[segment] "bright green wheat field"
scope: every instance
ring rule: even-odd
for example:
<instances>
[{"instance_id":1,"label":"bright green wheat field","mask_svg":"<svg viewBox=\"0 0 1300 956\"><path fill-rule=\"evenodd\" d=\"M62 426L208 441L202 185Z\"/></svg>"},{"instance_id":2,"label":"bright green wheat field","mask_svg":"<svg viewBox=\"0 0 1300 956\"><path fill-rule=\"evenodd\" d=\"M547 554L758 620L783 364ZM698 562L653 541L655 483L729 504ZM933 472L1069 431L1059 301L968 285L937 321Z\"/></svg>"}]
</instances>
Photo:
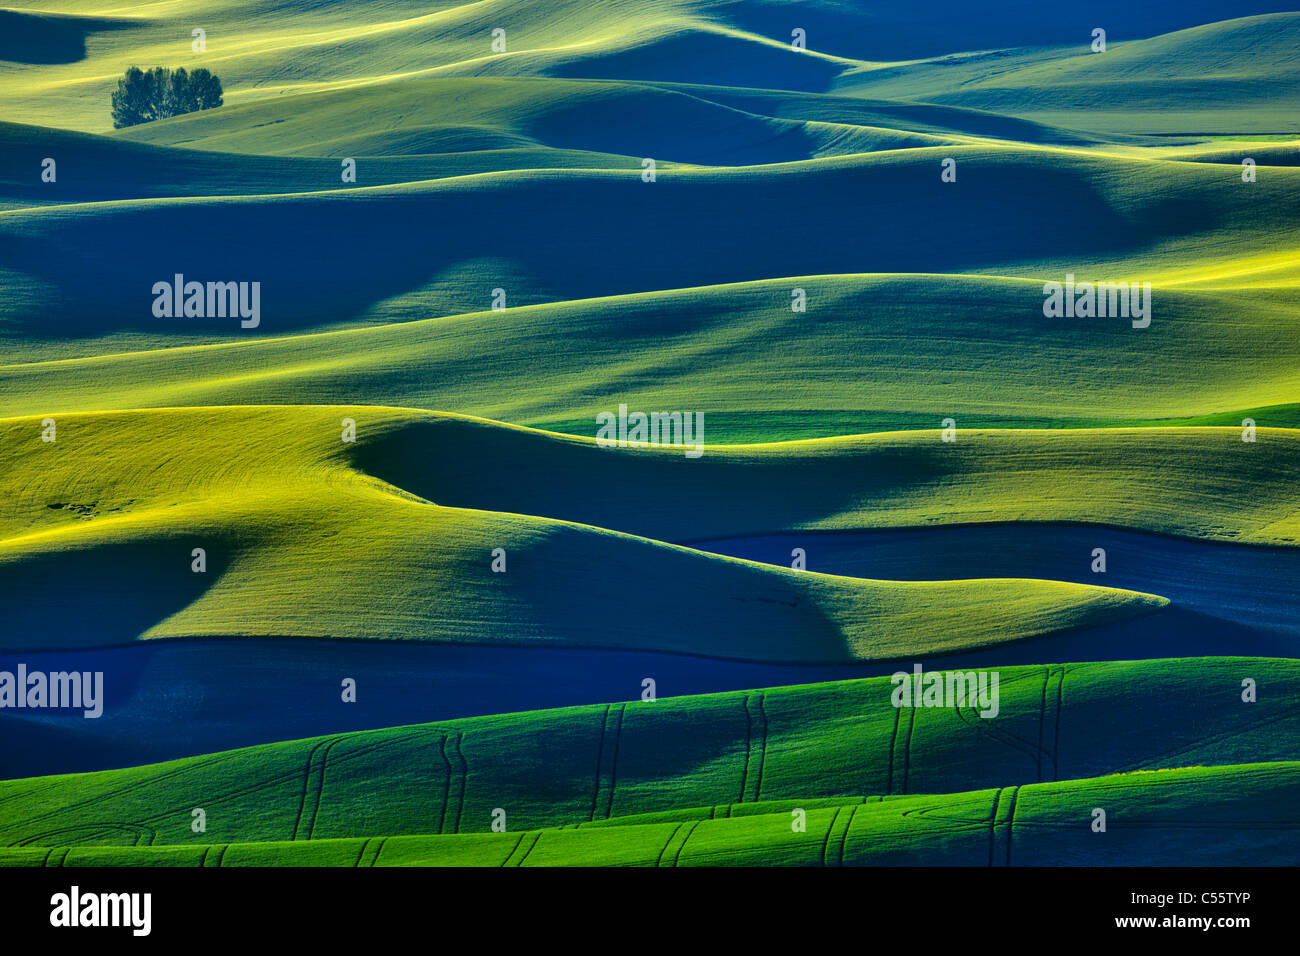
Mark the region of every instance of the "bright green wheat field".
<instances>
[{"instance_id":1,"label":"bright green wheat field","mask_svg":"<svg viewBox=\"0 0 1300 956\"><path fill-rule=\"evenodd\" d=\"M868 0L202 0L192 3L7 0L0 27L0 866L1130 866L1300 865L1300 13L1266 0L905 5ZM207 67L226 89L220 107L114 130L109 96L129 66ZM1149 283L1150 320L1044 313L1045 286L1069 281ZM103 672L103 716L15 702L4 677L24 671ZM890 675L915 668L998 677L996 715L971 701L900 707ZM155 283L258 282L257 316L158 314ZM677 444L605 447L600 421L620 409L699 416L698 455Z\"/></svg>"}]
</instances>

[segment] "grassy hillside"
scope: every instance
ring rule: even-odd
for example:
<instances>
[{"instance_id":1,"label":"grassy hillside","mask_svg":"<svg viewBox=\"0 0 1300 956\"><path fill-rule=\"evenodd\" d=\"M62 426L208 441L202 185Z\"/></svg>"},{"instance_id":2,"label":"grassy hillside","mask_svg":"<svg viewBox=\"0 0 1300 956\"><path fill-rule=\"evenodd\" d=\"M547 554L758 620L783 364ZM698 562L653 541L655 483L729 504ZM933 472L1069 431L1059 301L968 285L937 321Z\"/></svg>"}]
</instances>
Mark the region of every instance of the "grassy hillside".
<instances>
[{"instance_id":1,"label":"grassy hillside","mask_svg":"<svg viewBox=\"0 0 1300 956\"><path fill-rule=\"evenodd\" d=\"M17 65L0 101L0 113L15 121L36 122L43 109L57 108L67 125L91 131L108 127L106 103L113 78L134 62L207 66L224 78L231 103L421 73L455 75L549 75L675 81L825 92L856 72L886 70L915 59L1016 46L1048 44L1070 52L1087 50L1092 27L1108 23L1113 41L1128 41L1230 18L1286 10L1286 3L1203 0L1193 4L1160 0L1139 11L1113 0L1091 5L1089 19L1022 0L986 12L947 0L918 17L915 10L868 7L814 0L793 4L723 0L641 0L637 3L560 0L543 5L491 2L460 4L452 0L429 0L417 6L391 1L260 4L255 11L229 0L213 0L197 10L105 5L94 0L14 1L17 10L4 13L8 39L0 54ZM208 37L204 53L191 51L191 29L200 22ZM794 52L789 46L792 28L806 30L808 52ZM506 51L492 51L493 29L506 30Z\"/></svg>"},{"instance_id":2,"label":"grassy hillside","mask_svg":"<svg viewBox=\"0 0 1300 956\"><path fill-rule=\"evenodd\" d=\"M642 157L710 165L748 165L959 141L958 134L976 125L981 114L970 110L933 108L931 129L919 133L893 129L887 112L856 112L851 122L817 121L816 115L792 120L777 111L734 106L717 101L711 88L668 89L656 84L529 77L406 77L356 88L336 89L293 97L293 111L281 100L257 100L220 111L196 113L121 131L117 137L141 142L259 154L298 155L385 155L495 149L526 146L590 150L623 155L622 167L639 169ZM813 98L831 116L838 97ZM321 123L339 135L322 138Z\"/></svg>"},{"instance_id":3,"label":"grassy hillside","mask_svg":"<svg viewBox=\"0 0 1300 956\"><path fill-rule=\"evenodd\" d=\"M342 185L340 160L273 156L245 156L145 145L105 136L0 121L0 210L117 199L314 192ZM373 185L419 181L513 169L548 168L628 168L627 158L578 150L555 149L526 143L470 152L440 152L436 155L371 156L361 162L358 181ZM56 182L46 183L39 179L45 157L56 159Z\"/></svg>"},{"instance_id":4,"label":"grassy hillside","mask_svg":"<svg viewBox=\"0 0 1300 956\"><path fill-rule=\"evenodd\" d=\"M1112 19L1106 52L1096 54L1089 48L1097 21L1084 21L1064 44L1005 49L1009 36L1005 30L984 50L966 45L923 62L876 62L808 55L793 59L775 43L770 53L750 35L735 30L702 28L685 35L676 30L655 36L649 42L583 58L557 68L539 61L536 69L568 76L603 76L712 84L729 77L732 86L836 93L958 105L1018 116L1068 128L1117 132L1280 132L1291 127L1296 95L1297 68L1292 55L1300 23L1294 12L1228 20L1146 39L1121 42L1131 21L1127 17ZM482 68L493 73L506 68L499 61L485 61ZM1176 116L1151 118L1152 109L1176 110ZM1105 116L1087 115L1100 108ZM1187 126L1193 116L1201 125Z\"/></svg>"},{"instance_id":5,"label":"grassy hillside","mask_svg":"<svg viewBox=\"0 0 1300 956\"><path fill-rule=\"evenodd\" d=\"M821 801L790 801L771 813L714 818L715 808L701 808L699 817L672 822L447 836L387 836L302 842L213 844L200 846L32 847L0 850L0 866L640 866L917 866L942 858L949 866L1135 865L1226 866L1249 853L1263 852L1281 866L1299 861L1291 806L1296 799L1300 764L1279 763L1166 771L1152 774L1024 785L970 793L885 800L862 798L827 805ZM1106 832L1090 831L1094 808L1108 811ZM805 809L804 830L793 830L791 808Z\"/></svg>"},{"instance_id":6,"label":"grassy hillside","mask_svg":"<svg viewBox=\"0 0 1300 956\"><path fill-rule=\"evenodd\" d=\"M485 310L502 288L507 306L805 275L907 272L973 272L1034 278L1038 301L1026 293L1022 323L1042 323L1041 281L1067 276L1167 284L1231 285L1235 276L1290 289L1295 277L1295 223L1300 212L1300 169L1272 167L1254 184L1243 184L1236 168L1031 147L973 146L883 153L750 168L668 170L648 184L633 170L559 170L492 173L419 183L292 195L106 202L0 212L0 246L6 253L0 277L15 293L0 306L0 334L10 355L32 359L251 337ZM194 281L261 281L261 313L258 327L241 331L237 320L155 318L153 287L179 273ZM844 204L845 194L872 204L874 222L925 222L926 229L865 230L859 211ZM947 185L939 180L940 162L954 156L964 178ZM48 251L75 242L86 252L73 263L49 257ZM918 317L952 308L943 301L918 304ZM789 291L771 305L774 316L791 314ZM1096 329L1103 321L1077 319L1053 324ZM968 241L971 223L979 224L979 243ZM157 236L186 237L183 243L157 241Z\"/></svg>"},{"instance_id":7,"label":"grassy hillside","mask_svg":"<svg viewBox=\"0 0 1300 956\"><path fill-rule=\"evenodd\" d=\"M961 432L953 444L921 431L769 445L711 448L695 460L674 449L609 449L578 439L459 417L368 407L241 407L57 416L57 442L42 442L42 418L3 421L10 464L0 552L14 609L7 647L32 649L117 644L143 637L262 636L397 638L650 649L772 661L878 660L976 647L1149 613L1164 600L1120 590L1041 581L888 582L806 573L698 552L662 542L776 531L900 527L996 521L1093 522L1203 538L1294 546L1294 431L1263 428L1256 443L1242 443L1237 428ZM661 596L629 619L620 609L628 599L615 580L637 581L639 593ZM70 605L57 599L60 580L85 579L86 600ZM206 549L207 571L193 574L189 557L196 546ZM495 548L506 549L507 573L490 571ZM357 442L341 441L345 418L357 423Z\"/></svg>"},{"instance_id":8,"label":"grassy hillside","mask_svg":"<svg viewBox=\"0 0 1300 956\"><path fill-rule=\"evenodd\" d=\"M1248 416L1262 426L1295 427L1300 355L1288 291L1248 288L1254 277L1228 279L1218 288L1156 286L1151 328L1136 330L1123 320L1045 320L1041 282L989 276L811 276L515 308L343 331L255 338L197 347L151 348L152 336L139 335L124 343L143 350L74 359L0 364L0 414L12 416L152 406L355 402L441 409L591 436L597 413L626 403L631 410L703 411L711 442L757 442L901 428L934 428L951 416L963 427L1174 424L1238 425ZM805 290L808 312L791 312L792 288ZM58 341L39 354L60 354Z\"/></svg>"},{"instance_id":9,"label":"grassy hillside","mask_svg":"<svg viewBox=\"0 0 1300 956\"><path fill-rule=\"evenodd\" d=\"M1145 799L1147 820L1183 805L1203 821L1222 815L1226 831L1295 827L1284 808L1297 779L1295 767L1190 770L1153 774L1175 768L1226 768L1247 758L1264 763L1288 758L1300 733L1300 710L1285 689L1296 677L1295 662L1252 659L1193 660L1000 668L1000 713L983 719L971 708L894 708L889 678L486 717L273 744L136 768L0 782L0 845L53 847L232 843L489 832L494 809L503 808L511 832L633 817L627 823L718 815L715 806L739 804L727 814L751 813L767 802L951 793L957 806L978 799L986 839L993 794L959 796L962 791L1036 786L1088 836L1091 809L1117 798L1126 809ZM1247 812L1256 826L1207 806L1222 799ZM1247 705L1239 699L1244 676L1258 681L1259 702ZM190 828L192 807L206 809L208 832L196 835ZM950 798L925 796L896 807L937 808ZM1032 813L1015 824L1033 834ZM1115 827L1122 830L1126 810L1114 810ZM1152 697L1165 703L1153 713L1146 703ZM1131 786L1132 803L1114 790Z\"/></svg>"},{"instance_id":10,"label":"grassy hillside","mask_svg":"<svg viewBox=\"0 0 1300 956\"><path fill-rule=\"evenodd\" d=\"M884 659L980 646L1148 613L1165 603L1158 597L1084 585L1016 580L964 582L898 583L809 574L710 555L623 533L620 523L639 535L651 529L622 517L602 528L521 513L505 488L500 502L452 506L383 479L386 469L408 468L402 479L426 484L451 457L437 447L440 417L362 407L236 408L64 416L54 443L40 441L41 420L5 420L6 445L14 449L0 552L6 571L0 587L17 605L4 646L28 650L120 644L140 637L267 636L381 638L648 649L754 660L819 662ZM577 455L606 454L592 443L524 431L502 431L506 441L545 442L558 478ZM644 460L654 481L669 455L615 455L622 467ZM627 593L617 581L636 581L647 598L635 616L626 615ZM84 581L83 601L69 605L57 599L59 581ZM773 456L754 449L734 464L738 478L748 461L781 462L780 447ZM669 510L656 530L667 540L686 527ZM360 444L341 442L344 418L357 422ZM190 556L195 547L206 549L207 571L194 574ZM496 548L507 551L507 572L490 571ZM452 427L490 427L459 418ZM691 524L725 532L729 524Z\"/></svg>"},{"instance_id":11,"label":"grassy hillside","mask_svg":"<svg viewBox=\"0 0 1300 956\"><path fill-rule=\"evenodd\" d=\"M926 101L1006 113L1083 130L1191 133L1281 133L1294 130L1295 99L1300 93L1294 51L1300 32L1300 14L1293 11L1246 17L1244 8L1234 14L1239 18L1197 25L1164 35L1115 43L1118 21L1110 21L1107 50L1095 53L1090 47L1092 26L1081 29L1071 46L981 52L908 65L905 70L890 67L861 69L843 77L836 92ZM1093 26L1108 27L1099 18Z\"/></svg>"},{"instance_id":12,"label":"grassy hillside","mask_svg":"<svg viewBox=\"0 0 1300 956\"><path fill-rule=\"evenodd\" d=\"M0 665L104 670L108 718L96 723L64 710L0 712L1 865L1250 864L1297 862L1300 701L1290 565L1300 543L1300 125L1300 15L1278 0L891 5L840 0L206 0L187 4L15 0L0 20ZM109 96L129 66L211 69L226 90L221 107L114 131ZM918 661L1001 674L997 718L965 706L895 709L885 673ZM618 411L702 414L703 450L598 447L597 416ZM1045 316L1046 282L1150 283L1149 319ZM160 315L155 287L176 278L257 288L257 315ZM337 687L350 675L385 707L345 706ZM644 676L662 677L660 701L630 700Z\"/></svg>"},{"instance_id":13,"label":"grassy hillside","mask_svg":"<svg viewBox=\"0 0 1300 956\"><path fill-rule=\"evenodd\" d=\"M1074 521L1125 526L1172 534L1263 544L1295 545L1297 538L1295 503L1288 489L1296 482L1293 448L1300 436L1290 429L1265 430L1261 442L1243 443L1238 428L957 431L957 441L944 443L937 429L752 446L711 448L694 461L674 449L621 449L453 416L431 416L396 422L356 450L363 469L440 504L543 515L672 540L753 532L761 521L765 530L899 527L995 521ZM618 487L620 495L601 495L600 489ZM516 461L530 462L527 473L513 467Z\"/></svg>"}]
</instances>

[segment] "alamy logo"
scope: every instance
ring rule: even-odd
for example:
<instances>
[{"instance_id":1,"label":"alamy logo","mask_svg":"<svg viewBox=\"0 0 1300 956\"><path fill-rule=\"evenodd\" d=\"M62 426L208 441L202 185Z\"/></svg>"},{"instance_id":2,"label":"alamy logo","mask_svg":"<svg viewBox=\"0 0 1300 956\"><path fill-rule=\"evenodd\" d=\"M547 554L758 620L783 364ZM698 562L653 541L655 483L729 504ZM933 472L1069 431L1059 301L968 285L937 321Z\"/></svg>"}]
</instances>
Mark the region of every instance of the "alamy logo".
<instances>
[{"instance_id":1,"label":"alamy logo","mask_svg":"<svg viewBox=\"0 0 1300 956\"><path fill-rule=\"evenodd\" d=\"M22 708L83 709L84 718L98 718L102 715L103 702L102 698L103 672L56 672L28 671L25 663L18 663L16 672L0 671L0 708Z\"/></svg>"},{"instance_id":2,"label":"alamy logo","mask_svg":"<svg viewBox=\"0 0 1300 956\"><path fill-rule=\"evenodd\" d=\"M891 681L895 686L891 696L893 707L978 707L981 718L996 718L1000 710L999 687L999 672L981 671L937 671L923 673L921 665L916 663L911 674L900 671L891 675Z\"/></svg>"},{"instance_id":3,"label":"alamy logo","mask_svg":"<svg viewBox=\"0 0 1300 956\"><path fill-rule=\"evenodd\" d=\"M1074 274L1067 274L1065 283L1050 281L1044 284L1043 316L1050 318L1089 318L1132 318L1132 328L1143 329L1151 325L1151 282L1081 282L1076 285Z\"/></svg>"},{"instance_id":4,"label":"alamy logo","mask_svg":"<svg viewBox=\"0 0 1300 956\"><path fill-rule=\"evenodd\" d=\"M600 447L628 447L667 446L684 448L686 458L699 458L704 453L702 412L656 412L648 415L642 412L628 413L627 404L620 404L618 414L607 411L599 413L596 417L598 428L596 440Z\"/></svg>"},{"instance_id":5,"label":"alamy logo","mask_svg":"<svg viewBox=\"0 0 1300 956\"><path fill-rule=\"evenodd\" d=\"M157 281L151 289L154 296L153 315L159 318L214 318L239 317L241 327L246 329L255 328L260 324L260 281L214 282L185 281L183 274L175 274L173 281Z\"/></svg>"},{"instance_id":6,"label":"alamy logo","mask_svg":"<svg viewBox=\"0 0 1300 956\"><path fill-rule=\"evenodd\" d=\"M151 893L82 893L77 885L73 885L68 893L56 893L51 898L50 925L56 927L130 927L134 936L148 936L151 931Z\"/></svg>"}]
</instances>

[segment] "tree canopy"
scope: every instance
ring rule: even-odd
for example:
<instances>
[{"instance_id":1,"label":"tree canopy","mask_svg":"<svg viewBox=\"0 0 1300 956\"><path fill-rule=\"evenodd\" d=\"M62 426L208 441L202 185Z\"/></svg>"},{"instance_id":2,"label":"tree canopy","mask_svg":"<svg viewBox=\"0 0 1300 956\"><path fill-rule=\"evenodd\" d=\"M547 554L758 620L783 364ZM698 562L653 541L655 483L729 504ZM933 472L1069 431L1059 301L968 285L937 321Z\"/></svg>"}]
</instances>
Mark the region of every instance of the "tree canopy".
<instances>
[{"instance_id":1,"label":"tree canopy","mask_svg":"<svg viewBox=\"0 0 1300 956\"><path fill-rule=\"evenodd\" d=\"M146 71L131 66L120 79L111 99L111 111L115 128L122 128L169 117L220 106L223 101L223 91L219 78L203 67L188 71L184 67L173 70L157 66Z\"/></svg>"}]
</instances>

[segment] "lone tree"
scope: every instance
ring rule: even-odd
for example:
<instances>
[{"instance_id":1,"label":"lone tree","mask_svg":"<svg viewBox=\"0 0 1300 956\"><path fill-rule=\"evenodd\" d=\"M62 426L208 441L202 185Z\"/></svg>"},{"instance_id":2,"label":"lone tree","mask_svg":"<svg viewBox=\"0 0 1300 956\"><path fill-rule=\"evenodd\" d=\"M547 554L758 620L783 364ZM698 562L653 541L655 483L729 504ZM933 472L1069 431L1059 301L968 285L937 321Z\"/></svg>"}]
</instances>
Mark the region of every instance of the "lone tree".
<instances>
[{"instance_id":1,"label":"lone tree","mask_svg":"<svg viewBox=\"0 0 1300 956\"><path fill-rule=\"evenodd\" d=\"M206 69L198 68L191 72L182 67L174 71L159 66L145 71L132 66L125 72L111 98L111 111L115 128L122 128L195 111L213 108L223 104L223 92L220 80Z\"/></svg>"}]
</instances>

